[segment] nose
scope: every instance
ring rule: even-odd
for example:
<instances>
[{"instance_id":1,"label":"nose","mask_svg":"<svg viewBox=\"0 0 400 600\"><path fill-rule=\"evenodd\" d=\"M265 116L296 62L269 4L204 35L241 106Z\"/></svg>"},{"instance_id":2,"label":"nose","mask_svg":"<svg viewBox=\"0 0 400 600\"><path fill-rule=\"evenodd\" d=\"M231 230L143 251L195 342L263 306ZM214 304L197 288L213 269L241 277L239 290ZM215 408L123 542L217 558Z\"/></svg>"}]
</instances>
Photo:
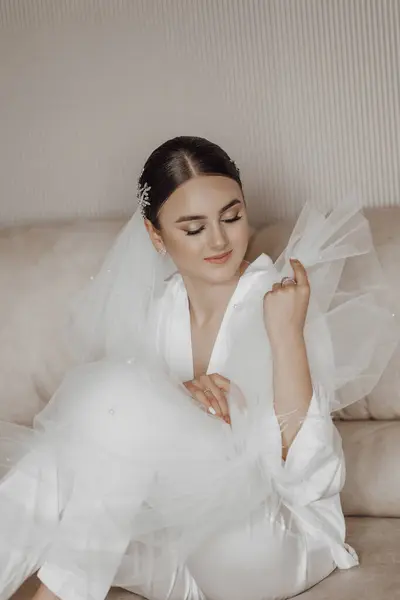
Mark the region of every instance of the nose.
<instances>
[{"instance_id":1,"label":"nose","mask_svg":"<svg viewBox=\"0 0 400 600\"><path fill-rule=\"evenodd\" d=\"M222 226L220 222L212 225L209 230L210 234L209 243L211 248L219 251L223 251L228 245L228 240L225 229Z\"/></svg>"}]
</instances>

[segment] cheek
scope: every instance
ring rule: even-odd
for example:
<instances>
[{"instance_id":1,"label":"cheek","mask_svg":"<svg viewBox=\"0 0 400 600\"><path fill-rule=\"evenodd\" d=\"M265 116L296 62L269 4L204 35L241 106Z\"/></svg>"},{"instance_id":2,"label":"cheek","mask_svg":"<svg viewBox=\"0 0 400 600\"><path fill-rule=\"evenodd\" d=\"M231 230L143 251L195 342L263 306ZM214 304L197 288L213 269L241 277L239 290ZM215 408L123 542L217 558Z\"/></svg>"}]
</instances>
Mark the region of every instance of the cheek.
<instances>
[{"instance_id":1,"label":"cheek","mask_svg":"<svg viewBox=\"0 0 400 600\"><path fill-rule=\"evenodd\" d=\"M240 221L237 225L228 230L228 235L232 243L234 243L236 247L247 247L248 241L249 241L250 233L249 227L247 221Z\"/></svg>"},{"instance_id":2,"label":"cheek","mask_svg":"<svg viewBox=\"0 0 400 600\"><path fill-rule=\"evenodd\" d=\"M183 233L179 233L179 234L172 236L168 239L168 244L166 243L167 248L173 260L178 264L185 264L202 251L203 245L202 236L188 236Z\"/></svg>"}]
</instances>

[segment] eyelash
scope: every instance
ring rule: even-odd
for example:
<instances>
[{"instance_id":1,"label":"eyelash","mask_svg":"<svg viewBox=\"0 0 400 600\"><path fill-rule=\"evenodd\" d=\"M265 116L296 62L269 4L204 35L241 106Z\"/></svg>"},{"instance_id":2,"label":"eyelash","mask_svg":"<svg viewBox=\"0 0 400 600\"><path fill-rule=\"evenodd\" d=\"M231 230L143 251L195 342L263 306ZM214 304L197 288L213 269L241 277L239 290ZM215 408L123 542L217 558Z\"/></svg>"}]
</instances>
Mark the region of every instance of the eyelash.
<instances>
[{"instance_id":1,"label":"eyelash","mask_svg":"<svg viewBox=\"0 0 400 600\"><path fill-rule=\"evenodd\" d=\"M188 231L187 230L186 235L190 236L199 234L200 232L204 230L205 227L203 226L197 230L193 231ZM228 223L232 223L241 219L242 217L238 215L230 219L221 220L223 221L221 222Z\"/></svg>"}]
</instances>

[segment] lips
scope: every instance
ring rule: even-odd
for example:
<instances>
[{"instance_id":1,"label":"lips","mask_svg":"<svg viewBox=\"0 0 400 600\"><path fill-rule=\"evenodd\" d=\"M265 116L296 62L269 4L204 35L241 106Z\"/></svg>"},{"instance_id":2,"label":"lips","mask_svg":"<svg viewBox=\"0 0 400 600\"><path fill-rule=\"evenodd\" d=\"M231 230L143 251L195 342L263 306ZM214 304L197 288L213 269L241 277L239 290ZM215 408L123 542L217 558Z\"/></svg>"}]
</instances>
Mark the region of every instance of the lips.
<instances>
[{"instance_id":1,"label":"lips","mask_svg":"<svg viewBox=\"0 0 400 600\"><path fill-rule=\"evenodd\" d=\"M220 264L226 262L230 257L232 253L232 250L222 254L207 258L203 259L206 261L212 263Z\"/></svg>"}]
</instances>

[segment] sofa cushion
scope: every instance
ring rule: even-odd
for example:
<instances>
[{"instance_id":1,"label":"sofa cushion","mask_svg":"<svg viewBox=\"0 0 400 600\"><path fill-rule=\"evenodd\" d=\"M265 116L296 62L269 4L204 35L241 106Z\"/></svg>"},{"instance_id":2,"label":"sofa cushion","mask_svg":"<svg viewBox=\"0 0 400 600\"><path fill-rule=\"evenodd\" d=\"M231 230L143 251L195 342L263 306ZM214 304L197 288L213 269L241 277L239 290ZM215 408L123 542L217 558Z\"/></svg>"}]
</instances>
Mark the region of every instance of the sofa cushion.
<instances>
[{"instance_id":1,"label":"sofa cushion","mask_svg":"<svg viewBox=\"0 0 400 600\"><path fill-rule=\"evenodd\" d=\"M400 208L374 208L366 209L365 213L370 223L372 234L378 257L391 292L392 300L400 318L400 279L398 275L400 260ZM378 384L367 397L339 412L337 416L343 419L400 419L400 345ZM249 260L254 260L260 253L265 252L275 260L285 248L294 224L294 220L285 220L258 229L252 236L248 252Z\"/></svg>"},{"instance_id":2,"label":"sofa cushion","mask_svg":"<svg viewBox=\"0 0 400 600\"><path fill-rule=\"evenodd\" d=\"M337 421L337 427L342 437L346 463L346 479L344 488L341 495L343 510L346 515L363 516L400 517L400 470L398 464L400 453L400 421Z\"/></svg>"},{"instance_id":3,"label":"sofa cushion","mask_svg":"<svg viewBox=\"0 0 400 600\"><path fill-rule=\"evenodd\" d=\"M328 577L309 590L297 596L298 600L400 600L400 519L355 517L347 519L347 541L359 553L360 565L349 570L336 570Z\"/></svg>"},{"instance_id":4,"label":"sofa cushion","mask_svg":"<svg viewBox=\"0 0 400 600\"><path fill-rule=\"evenodd\" d=\"M77 222L52 225L6 228L0 232L0 419L31 425L32 419L51 397L71 362L62 341L61 332L70 299L87 281L91 274L96 272L104 256L122 225L122 220Z\"/></svg>"}]
</instances>

